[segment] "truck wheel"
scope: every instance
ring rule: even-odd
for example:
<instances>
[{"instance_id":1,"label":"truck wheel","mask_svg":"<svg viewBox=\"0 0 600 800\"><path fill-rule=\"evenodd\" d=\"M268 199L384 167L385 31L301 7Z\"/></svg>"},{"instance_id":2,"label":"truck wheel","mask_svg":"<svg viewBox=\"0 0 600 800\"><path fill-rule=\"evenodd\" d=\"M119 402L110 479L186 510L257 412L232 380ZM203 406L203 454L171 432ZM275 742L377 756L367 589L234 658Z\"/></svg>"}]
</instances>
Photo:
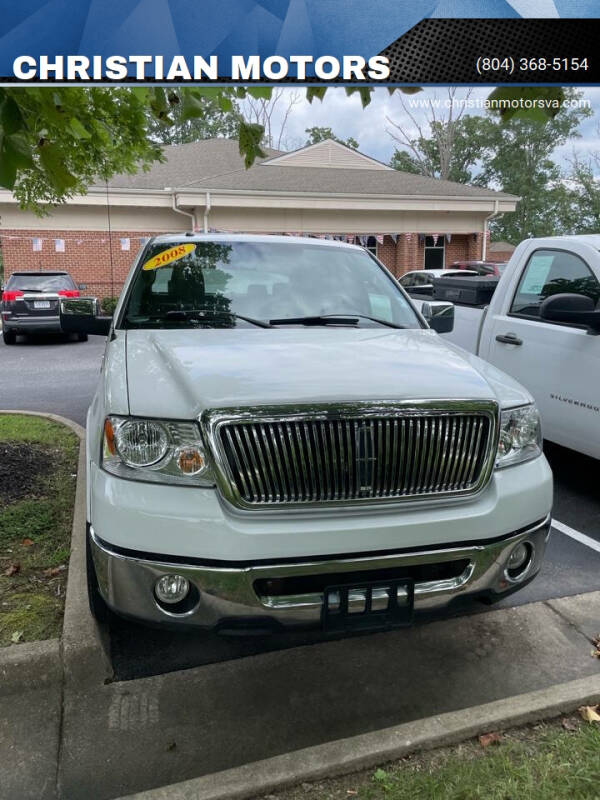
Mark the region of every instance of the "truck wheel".
<instances>
[{"instance_id":1,"label":"truck wheel","mask_svg":"<svg viewBox=\"0 0 600 800\"><path fill-rule=\"evenodd\" d=\"M14 331L3 329L3 340L6 345L14 345L16 342L16 334Z\"/></svg>"},{"instance_id":2,"label":"truck wheel","mask_svg":"<svg viewBox=\"0 0 600 800\"><path fill-rule=\"evenodd\" d=\"M111 613L109 608L101 595L99 588L91 551L89 533L86 537L86 550L87 584L89 607L93 617L100 623L108 623Z\"/></svg>"},{"instance_id":3,"label":"truck wheel","mask_svg":"<svg viewBox=\"0 0 600 800\"><path fill-rule=\"evenodd\" d=\"M81 342L87 342L88 340L88 334L86 333L79 333L77 336L78 341Z\"/></svg>"}]
</instances>

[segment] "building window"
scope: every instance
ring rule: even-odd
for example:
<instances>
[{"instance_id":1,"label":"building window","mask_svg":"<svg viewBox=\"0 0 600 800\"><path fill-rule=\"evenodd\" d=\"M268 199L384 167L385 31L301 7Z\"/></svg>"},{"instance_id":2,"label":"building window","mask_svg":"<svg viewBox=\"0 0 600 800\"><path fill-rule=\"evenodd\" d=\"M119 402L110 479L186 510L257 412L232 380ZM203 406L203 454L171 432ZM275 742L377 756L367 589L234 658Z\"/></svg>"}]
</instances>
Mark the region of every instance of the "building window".
<instances>
[{"instance_id":1,"label":"building window","mask_svg":"<svg viewBox=\"0 0 600 800\"><path fill-rule=\"evenodd\" d=\"M443 269L445 266L445 235L439 235L436 240L431 236L426 236L424 244L424 269Z\"/></svg>"},{"instance_id":2,"label":"building window","mask_svg":"<svg viewBox=\"0 0 600 800\"><path fill-rule=\"evenodd\" d=\"M370 252L377 257L377 239L373 236L369 236L367 239L366 249Z\"/></svg>"}]
</instances>

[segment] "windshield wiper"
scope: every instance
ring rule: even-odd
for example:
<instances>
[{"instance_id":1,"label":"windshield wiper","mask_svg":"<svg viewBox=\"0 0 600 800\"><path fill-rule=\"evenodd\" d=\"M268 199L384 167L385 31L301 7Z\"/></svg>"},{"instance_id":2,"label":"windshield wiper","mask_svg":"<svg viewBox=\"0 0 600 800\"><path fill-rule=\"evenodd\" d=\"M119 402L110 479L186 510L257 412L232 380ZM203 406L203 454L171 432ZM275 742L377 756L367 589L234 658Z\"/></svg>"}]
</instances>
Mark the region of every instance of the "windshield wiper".
<instances>
[{"instance_id":1,"label":"windshield wiper","mask_svg":"<svg viewBox=\"0 0 600 800\"><path fill-rule=\"evenodd\" d=\"M386 320L379 318L362 314L356 313L355 316L363 319L367 319L374 322L393 328L400 329L406 329L406 326L399 324ZM336 317L340 315L334 314L327 314L323 317Z\"/></svg>"},{"instance_id":2,"label":"windshield wiper","mask_svg":"<svg viewBox=\"0 0 600 800\"><path fill-rule=\"evenodd\" d=\"M337 315L324 315L320 316L314 316L294 317L269 320L271 326L286 325L303 325L308 326L333 325L357 325L359 321L357 317L344 317Z\"/></svg>"},{"instance_id":3,"label":"windshield wiper","mask_svg":"<svg viewBox=\"0 0 600 800\"><path fill-rule=\"evenodd\" d=\"M361 314L355 314L351 317L345 317L339 314L326 314L324 315L289 318L275 319L270 320L271 325L293 325L293 324L318 326L319 325L357 325L360 318L369 320L389 327L401 329L405 327L389 321Z\"/></svg>"},{"instance_id":4,"label":"windshield wiper","mask_svg":"<svg viewBox=\"0 0 600 800\"><path fill-rule=\"evenodd\" d=\"M163 314L150 315L148 318L152 320L179 320L193 319L209 321L226 317L231 317L242 320L263 328L268 328L272 327L268 322L232 312L223 310L199 309L188 309L186 310L171 310Z\"/></svg>"}]
</instances>

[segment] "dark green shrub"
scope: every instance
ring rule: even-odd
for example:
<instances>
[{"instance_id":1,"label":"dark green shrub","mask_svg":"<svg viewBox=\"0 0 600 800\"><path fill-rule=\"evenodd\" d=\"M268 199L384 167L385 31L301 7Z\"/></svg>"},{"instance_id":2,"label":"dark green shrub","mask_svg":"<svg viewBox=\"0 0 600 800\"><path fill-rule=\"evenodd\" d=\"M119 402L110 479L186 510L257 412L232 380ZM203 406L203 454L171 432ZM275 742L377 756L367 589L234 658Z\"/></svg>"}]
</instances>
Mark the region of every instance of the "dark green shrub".
<instances>
[{"instance_id":1,"label":"dark green shrub","mask_svg":"<svg viewBox=\"0 0 600 800\"><path fill-rule=\"evenodd\" d=\"M107 315L112 316L116 307L119 297L104 297L101 301L101 307L103 312Z\"/></svg>"}]
</instances>

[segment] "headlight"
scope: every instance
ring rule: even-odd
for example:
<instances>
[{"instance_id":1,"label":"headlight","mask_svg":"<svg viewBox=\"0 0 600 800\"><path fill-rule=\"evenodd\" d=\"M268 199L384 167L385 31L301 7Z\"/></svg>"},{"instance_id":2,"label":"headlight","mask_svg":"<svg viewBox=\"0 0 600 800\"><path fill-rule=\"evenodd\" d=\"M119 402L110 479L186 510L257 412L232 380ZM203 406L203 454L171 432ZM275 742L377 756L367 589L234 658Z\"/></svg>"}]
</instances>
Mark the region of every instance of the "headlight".
<instances>
[{"instance_id":1,"label":"headlight","mask_svg":"<svg viewBox=\"0 0 600 800\"><path fill-rule=\"evenodd\" d=\"M151 420L129 420L117 426L114 432L114 441L116 449L125 464L131 467L149 467L160 461L168 451L168 440L166 431L161 424Z\"/></svg>"},{"instance_id":2,"label":"headlight","mask_svg":"<svg viewBox=\"0 0 600 800\"><path fill-rule=\"evenodd\" d=\"M133 480L201 486L214 486L214 479L206 455L199 428L196 423L110 416L105 420L102 456L102 467L112 474Z\"/></svg>"},{"instance_id":3,"label":"headlight","mask_svg":"<svg viewBox=\"0 0 600 800\"><path fill-rule=\"evenodd\" d=\"M507 410L501 412L500 423L500 431L496 467L503 467L530 460L540 455L542 451L542 438L539 412L534 404Z\"/></svg>"}]
</instances>

